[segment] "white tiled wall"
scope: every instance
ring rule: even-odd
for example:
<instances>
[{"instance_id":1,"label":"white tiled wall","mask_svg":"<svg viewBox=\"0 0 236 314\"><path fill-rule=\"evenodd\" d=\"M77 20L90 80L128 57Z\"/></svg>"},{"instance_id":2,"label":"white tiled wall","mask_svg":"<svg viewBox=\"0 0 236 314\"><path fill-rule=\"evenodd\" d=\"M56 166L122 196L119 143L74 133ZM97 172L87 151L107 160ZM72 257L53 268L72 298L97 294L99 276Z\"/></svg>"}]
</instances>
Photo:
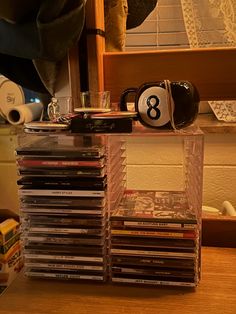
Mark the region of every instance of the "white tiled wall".
<instances>
[{"instance_id":1,"label":"white tiled wall","mask_svg":"<svg viewBox=\"0 0 236 314\"><path fill-rule=\"evenodd\" d=\"M184 185L184 177L182 169L182 151L176 138L172 140L168 137L157 143L154 138L130 138L127 148L127 160L128 164L127 171L127 182L128 188L153 189L182 189ZM212 206L221 209L222 201L229 200L236 208L236 147L235 134L207 134L205 138L204 171L203 182L203 205Z\"/></svg>"}]
</instances>

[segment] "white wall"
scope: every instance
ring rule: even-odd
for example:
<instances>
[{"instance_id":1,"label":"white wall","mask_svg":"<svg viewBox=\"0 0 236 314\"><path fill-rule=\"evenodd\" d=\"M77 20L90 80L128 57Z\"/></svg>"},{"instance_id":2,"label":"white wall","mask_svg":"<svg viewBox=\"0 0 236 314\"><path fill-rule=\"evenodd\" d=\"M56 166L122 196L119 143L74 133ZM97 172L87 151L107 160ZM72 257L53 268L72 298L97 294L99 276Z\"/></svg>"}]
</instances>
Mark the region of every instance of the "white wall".
<instances>
[{"instance_id":1,"label":"white wall","mask_svg":"<svg viewBox=\"0 0 236 314\"><path fill-rule=\"evenodd\" d=\"M152 138L129 138L127 146L127 187L141 189L165 189L170 190L183 188L183 179L184 177L182 163L182 150L176 138L170 138L166 137L157 143L156 139ZM205 139L204 168L203 183L203 204L220 209L223 201L228 200L232 202L236 207L236 147L235 134L206 134Z\"/></svg>"},{"instance_id":2,"label":"white wall","mask_svg":"<svg viewBox=\"0 0 236 314\"><path fill-rule=\"evenodd\" d=\"M18 177L17 172L15 160L15 149L17 146L17 139L16 132L13 127L5 126L1 126L0 129L0 209L9 209L15 212L18 212L19 206L18 196L17 191L17 186L16 182Z\"/></svg>"}]
</instances>

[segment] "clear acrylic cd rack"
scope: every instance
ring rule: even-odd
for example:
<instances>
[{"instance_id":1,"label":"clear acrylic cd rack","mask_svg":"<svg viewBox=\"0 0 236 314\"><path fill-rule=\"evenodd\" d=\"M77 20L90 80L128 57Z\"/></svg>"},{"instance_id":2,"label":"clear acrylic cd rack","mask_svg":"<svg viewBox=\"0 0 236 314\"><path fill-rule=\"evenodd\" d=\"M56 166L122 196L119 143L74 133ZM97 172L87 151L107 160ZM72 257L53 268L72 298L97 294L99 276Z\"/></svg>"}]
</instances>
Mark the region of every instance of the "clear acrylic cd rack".
<instances>
[{"instance_id":1,"label":"clear acrylic cd rack","mask_svg":"<svg viewBox=\"0 0 236 314\"><path fill-rule=\"evenodd\" d=\"M200 280L201 254L201 220L203 157L204 142L202 133L193 126L183 131L158 131L139 127L129 134L76 134L66 133L39 135L25 134L19 135L19 144L16 152L17 162L23 249L25 262L24 273L29 277L67 279L107 282L123 284L197 286ZM152 191L153 205L152 216L145 217L139 213L135 218L132 210L141 210L146 200L152 194L143 195ZM180 161L177 168L180 177L176 186L170 174L169 184L167 178L175 166L171 165L174 159L169 157L166 151L173 156L178 153ZM186 219L177 212L182 208L182 212L192 213L192 221ZM169 141L175 143L173 152L164 144ZM156 160L159 165L154 172L153 167ZM176 211L173 219L167 214ZM121 214L122 206L127 209ZM163 185L162 180L168 183Z\"/></svg>"}]
</instances>

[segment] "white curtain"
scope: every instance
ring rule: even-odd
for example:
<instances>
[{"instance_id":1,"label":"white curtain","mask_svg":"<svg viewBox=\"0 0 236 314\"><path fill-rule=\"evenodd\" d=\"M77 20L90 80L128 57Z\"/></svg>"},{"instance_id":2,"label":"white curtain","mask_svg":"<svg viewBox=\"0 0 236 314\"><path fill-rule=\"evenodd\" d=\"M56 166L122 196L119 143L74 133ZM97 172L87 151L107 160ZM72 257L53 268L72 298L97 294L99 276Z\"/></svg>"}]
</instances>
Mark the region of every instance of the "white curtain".
<instances>
[{"instance_id":1,"label":"white curtain","mask_svg":"<svg viewBox=\"0 0 236 314\"><path fill-rule=\"evenodd\" d=\"M223 47L236 47L236 0L181 0L182 8L186 31L189 39L190 48ZM209 104L218 119L226 121L236 121L236 101L209 101Z\"/></svg>"}]
</instances>

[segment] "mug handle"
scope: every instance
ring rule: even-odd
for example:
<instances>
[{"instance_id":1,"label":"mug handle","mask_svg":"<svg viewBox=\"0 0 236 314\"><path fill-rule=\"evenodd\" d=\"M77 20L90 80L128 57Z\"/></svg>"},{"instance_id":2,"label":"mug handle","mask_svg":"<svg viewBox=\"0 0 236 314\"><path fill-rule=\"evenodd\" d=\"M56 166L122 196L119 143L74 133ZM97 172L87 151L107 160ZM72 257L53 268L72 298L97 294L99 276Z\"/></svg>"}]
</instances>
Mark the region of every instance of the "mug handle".
<instances>
[{"instance_id":1,"label":"mug handle","mask_svg":"<svg viewBox=\"0 0 236 314\"><path fill-rule=\"evenodd\" d=\"M135 98L138 88L131 88L133 87L129 88L123 91L120 97L120 101L119 105L120 107L120 111L128 111L127 104L127 99L129 94L133 93L134 95L134 101L135 103Z\"/></svg>"}]
</instances>

